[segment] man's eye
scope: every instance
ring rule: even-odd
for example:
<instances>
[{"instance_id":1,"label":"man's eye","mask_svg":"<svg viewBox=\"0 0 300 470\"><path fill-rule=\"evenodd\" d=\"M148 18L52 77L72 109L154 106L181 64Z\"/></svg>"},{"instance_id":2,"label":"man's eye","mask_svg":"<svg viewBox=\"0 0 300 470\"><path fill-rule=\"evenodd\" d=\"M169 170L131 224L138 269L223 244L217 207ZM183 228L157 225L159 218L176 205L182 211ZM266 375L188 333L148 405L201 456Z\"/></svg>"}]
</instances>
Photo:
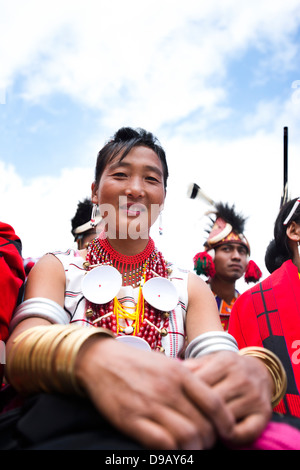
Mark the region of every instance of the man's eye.
<instances>
[{"instance_id":1,"label":"man's eye","mask_svg":"<svg viewBox=\"0 0 300 470\"><path fill-rule=\"evenodd\" d=\"M116 174L115 172L113 176L118 177L126 177L127 175L126 174L121 172L117 172Z\"/></svg>"},{"instance_id":2,"label":"man's eye","mask_svg":"<svg viewBox=\"0 0 300 470\"><path fill-rule=\"evenodd\" d=\"M155 182L159 182L157 178L151 176L147 176L149 177L146 177L146 180Z\"/></svg>"}]
</instances>

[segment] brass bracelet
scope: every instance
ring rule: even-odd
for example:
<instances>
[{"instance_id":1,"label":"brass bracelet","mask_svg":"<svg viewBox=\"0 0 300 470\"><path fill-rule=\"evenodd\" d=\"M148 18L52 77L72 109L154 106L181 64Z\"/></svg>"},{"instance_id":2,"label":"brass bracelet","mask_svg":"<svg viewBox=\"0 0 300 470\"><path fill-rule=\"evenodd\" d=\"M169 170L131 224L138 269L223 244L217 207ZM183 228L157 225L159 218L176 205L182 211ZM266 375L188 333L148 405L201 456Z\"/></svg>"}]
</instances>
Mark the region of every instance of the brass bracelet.
<instances>
[{"instance_id":1,"label":"brass bracelet","mask_svg":"<svg viewBox=\"0 0 300 470\"><path fill-rule=\"evenodd\" d=\"M21 393L26 394L44 391L49 393L54 392L59 392L67 394L75 392L82 395L83 391L80 387L75 376L75 364L79 350L84 343L93 335L106 335L115 337L111 331L103 328L91 327L79 327L73 324L65 325L38 326L31 328L23 332L14 339L11 349L6 362L6 377L13 387Z\"/></svg>"},{"instance_id":2,"label":"brass bracelet","mask_svg":"<svg viewBox=\"0 0 300 470\"><path fill-rule=\"evenodd\" d=\"M76 330L82 331L86 329L78 327L72 324L65 328L61 329L60 333L55 337L49 346L47 355L42 363L42 373L44 378L48 378L47 381L47 385L48 391L60 391L66 394L69 390L65 385L68 379L63 375L66 375L66 371L62 371L60 377L57 371L58 352L60 347L64 347L66 339L70 335Z\"/></svg>"},{"instance_id":3,"label":"brass bracelet","mask_svg":"<svg viewBox=\"0 0 300 470\"><path fill-rule=\"evenodd\" d=\"M274 393L271 402L273 408L278 405L281 400L286 393L287 385L287 378L285 370L279 358L271 351L265 348L261 347L246 347L238 351L240 355L252 356L259 358L264 363L271 375L274 383Z\"/></svg>"},{"instance_id":4,"label":"brass bracelet","mask_svg":"<svg viewBox=\"0 0 300 470\"><path fill-rule=\"evenodd\" d=\"M56 390L49 377L53 376L50 365L55 355L56 346L72 331L69 327L63 327L55 324L50 327L47 327L47 329L38 342L38 344L32 354L31 369L33 374L36 374L37 388L47 392Z\"/></svg>"},{"instance_id":5,"label":"brass bracelet","mask_svg":"<svg viewBox=\"0 0 300 470\"><path fill-rule=\"evenodd\" d=\"M5 374L9 382L11 382L11 366L13 363L13 375L14 387L18 390L22 383L23 385L25 394L29 384L27 377L27 370L30 364L31 354L41 335L45 330L45 326L40 326L26 330L19 335L14 339L12 348L10 352L7 356ZM32 388L34 385L34 380L29 387Z\"/></svg>"},{"instance_id":6,"label":"brass bracelet","mask_svg":"<svg viewBox=\"0 0 300 470\"><path fill-rule=\"evenodd\" d=\"M64 340L58 347L55 359L55 363L53 364L54 370L54 375L56 378L56 382L61 389L61 391L65 390L71 392L73 389L78 394L82 395L83 393L77 382L74 371L75 367L75 363L80 349L87 339L94 335L100 335L107 334L114 337L112 332L103 328L75 328Z\"/></svg>"},{"instance_id":7,"label":"brass bracelet","mask_svg":"<svg viewBox=\"0 0 300 470\"><path fill-rule=\"evenodd\" d=\"M69 326L61 325L52 325L50 326L40 325L26 330L16 337L13 342L13 345L7 359L6 368L6 375L9 382L19 391L25 394L41 391L49 391L49 385L42 380L42 374L41 365L45 355L42 352L43 339L47 338L50 345L59 332L59 330L64 330L68 331Z\"/></svg>"}]
</instances>

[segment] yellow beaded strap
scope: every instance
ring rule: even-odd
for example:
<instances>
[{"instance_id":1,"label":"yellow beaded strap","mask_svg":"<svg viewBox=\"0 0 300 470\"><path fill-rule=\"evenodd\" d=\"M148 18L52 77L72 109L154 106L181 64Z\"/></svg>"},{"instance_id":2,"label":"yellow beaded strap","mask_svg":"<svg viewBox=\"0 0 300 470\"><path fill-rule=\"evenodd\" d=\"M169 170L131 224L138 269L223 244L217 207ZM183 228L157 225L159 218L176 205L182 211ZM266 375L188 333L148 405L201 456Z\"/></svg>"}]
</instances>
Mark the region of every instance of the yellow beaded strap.
<instances>
[{"instance_id":1,"label":"yellow beaded strap","mask_svg":"<svg viewBox=\"0 0 300 470\"><path fill-rule=\"evenodd\" d=\"M144 314L145 310L144 305L144 300L142 288L145 282L146 278L146 264L145 264L143 273L139 288L138 299L136 305L133 307L128 306L124 307L116 297L114 299L114 309L113 311L116 319L117 325L117 334L122 331L126 332L126 328L120 327L120 319L129 320L132 322L130 328L130 334L135 335L139 333L140 326L144 319Z\"/></svg>"},{"instance_id":2,"label":"yellow beaded strap","mask_svg":"<svg viewBox=\"0 0 300 470\"><path fill-rule=\"evenodd\" d=\"M117 323L117 335L121 331L125 331L127 329L120 326L120 319L129 320L132 322L130 328L132 328L131 334L136 335L139 331L140 325L144 319L144 301L141 286L139 290L138 300L136 306L132 307L128 306L124 307L115 296L114 301L114 312ZM128 310L132 310L131 312Z\"/></svg>"},{"instance_id":3,"label":"yellow beaded strap","mask_svg":"<svg viewBox=\"0 0 300 470\"><path fill-rule=\"evenodd\" d=\"M273 408L277 406L285 394L287 387L287 378L285 370L281 362L277 356L271 351L265 348L261 347L247 347L240 350L239 353L240 355L244 355L256 357L263 361L263 362L272 376L274 383L274 393L271 402Z\"/></svg>"},{"instance_id":4,"label":"yellow beaded strap","mask_svg":"<svg viewBox=\"0 0 300 470\"><path fill-rule=\"evenodd\" d=\"M79 350L84 343L93 335L106 335L115 337L111 331L103 328L91 328L81 327L72 324L70 325L61 325L39 326L31 328L23 332L14 339L6 364L6 376L9 383L18 391L24 394L34 393L44 391L49 393L57 391L66 394L70 394L75 392L82 395L83 391L77 382L75 374L75 364Z\"/></svg>"}]
</instances>

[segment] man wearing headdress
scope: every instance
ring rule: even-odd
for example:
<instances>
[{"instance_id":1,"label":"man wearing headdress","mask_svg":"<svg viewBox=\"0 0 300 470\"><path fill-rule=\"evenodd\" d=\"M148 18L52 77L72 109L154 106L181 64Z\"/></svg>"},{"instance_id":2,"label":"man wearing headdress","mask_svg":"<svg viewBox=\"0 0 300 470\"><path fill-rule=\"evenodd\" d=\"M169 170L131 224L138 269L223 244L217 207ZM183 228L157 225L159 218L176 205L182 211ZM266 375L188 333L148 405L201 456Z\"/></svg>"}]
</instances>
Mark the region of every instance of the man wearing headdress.
<instances>
[{"instance_id":1,"label":"man wearing headdress","mask_svg":"<svg viewBox=\"0 0 300 470\"><path fill-rule=\"evenodd\" d=\"M76 241L79 250L80 249L86 248L89 242L97 236L97 226L101 220L101 216L97 213L95 214L95 218L94 222L91 222L92 213L93 209L93 205L90 198L86 198L82 201L78 201L77 209L75 214L71 221L72 228L71 232L74 237L74 241Z\"/></svg>"},{"instance_id":2,"label":"man wearing headdress","mask_svg":"<svg viewBox=\"0 0 300 470\"><path fill-rule=\"evenodd\" d=\"M216 203L214 212L216 217L214 222L211 218L212 224L207 240L204 245L204 251L196 254L194 258L194 268L198 276L202 274L208 277L208 282L216 299L220 315L221 322L225 331L227 331L231 311L235 301L240 295L236 288L236 281L244 275L246 283L258 281L262 273L253 261L249 261L250 251L250 246L244 234L245 218L235 212L235 206L229 207L228 204Z\"/></svg>"}]
</instances>

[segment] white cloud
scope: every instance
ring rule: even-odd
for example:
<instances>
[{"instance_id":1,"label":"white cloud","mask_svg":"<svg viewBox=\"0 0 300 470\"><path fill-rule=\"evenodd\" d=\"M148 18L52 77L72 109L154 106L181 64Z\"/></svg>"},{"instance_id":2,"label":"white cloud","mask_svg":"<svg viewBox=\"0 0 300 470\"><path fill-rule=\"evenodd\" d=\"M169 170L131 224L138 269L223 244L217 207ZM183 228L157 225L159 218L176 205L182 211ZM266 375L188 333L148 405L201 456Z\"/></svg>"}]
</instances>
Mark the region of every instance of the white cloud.
<instances>
[{"instance_id":1,"label":"white cloud","mask_svg":"<svg viewBox=\"0 0 300 470\"><path fill-rule=\"evenodd\" d=\"M10 47L1 50L0 55L2 65L1 80L10 83L20 71L26 78L24 96L31 101L54 92L62 92L90 106L105 109L108 122L115 119L115 100L119 101L124 120L132 119L133 114L139 121L143 115L152 115L161 121L179 118L198 108L209 109L222 101L226 92L226 83L221 84L221 79L226 79L227 62L241 54L249 47L267 48L279 68L285 61L285 67L293 63L295 47L288 39L299 22L300 14L298 2L291 0L284 2L255 1L250 3L231 1L222 2L218 1L206 2L187 1L182 4L165 0L163 4L155 0L141 4L136 1L123 2L81 1L71 2L67 0L47 2L34 1L20 2L16 0L1 6L4 13L0 20L2 29L1 38Z\"/></svg>"},{"instance_id":2,"label":"white cloud","mask_svg":"<svg viewBox=\"0 0 300 470\"><path fill-rule=\"evenodd\" d=\"M92 180L92 169L82 168L65 169L56 177L43 177L35 178L27 185L12 166L5 166L0 161L0 189L1 211L1 220L12 225L16 232L22 239L24 257L40 256L50 250L66 249L73 244L73 238L71 234L71 219L75 213L78 201L90 195L90 188Z\"/></svg>"}]
</instances>

